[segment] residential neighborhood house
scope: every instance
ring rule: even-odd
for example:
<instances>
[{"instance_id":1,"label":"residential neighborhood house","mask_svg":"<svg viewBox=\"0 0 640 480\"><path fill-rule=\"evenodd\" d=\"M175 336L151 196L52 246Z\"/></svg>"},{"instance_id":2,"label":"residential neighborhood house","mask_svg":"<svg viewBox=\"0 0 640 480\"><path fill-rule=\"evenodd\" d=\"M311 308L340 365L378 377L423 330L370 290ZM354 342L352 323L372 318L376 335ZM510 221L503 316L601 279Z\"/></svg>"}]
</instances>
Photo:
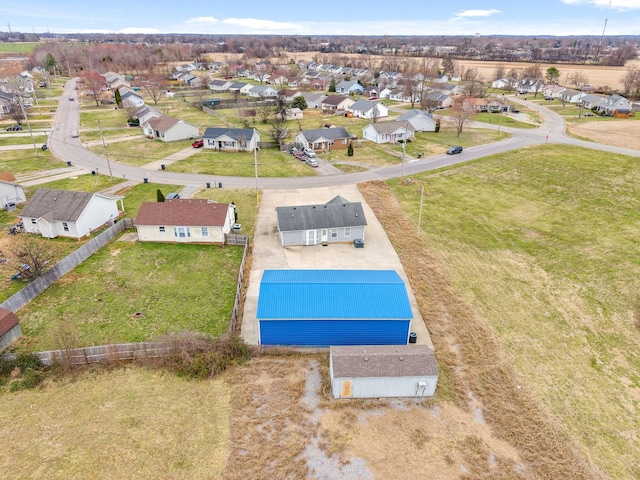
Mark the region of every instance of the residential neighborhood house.
<instances>
[{"instance_id":1,"label":"residential neighborhood house","mask_svg":"<svg viewBox=\"0 0 640 480\"><path fill-rule=\"evenodd\" d=\"M36 191L20 212L19 217L22 222L27 233L40 234L44 237L49 238L61 237L81 238L100 228L105 224L115 222L119 216L121 211L118 207L118 200L123 211L122 196L113 196L97 193L59 190L41 188Z\"/></svg>"},{"instance_id":2,"label":"residential neighborhood house","mask_svg":"<svg viewBox=\"0 0 640 480\"><path fill-rule=\"evenodd\" d=\"M225 244L225 235L230 232L236 218L235 204L220 203L203 199L169 199L162 202L147 202L143 203L134 222L140 242L202 243Z\"/></svg>"},{"instance_id":3,"label":"residential neighborhood house","mask_svg":"<svg viewBox=\"0 0 640 480\"><path fill-rule=\"evenodd\" d=\"M220 127L212 128L211 127L206 129L202 137L204 149L210 149L222 151L253 151L258 148L258 144L260 141L260 134L254 129L237 129Z\"/></svg>"},{"instance_id":4,"label":"residential neighborhood house","mask_svg":"<svg viewBox=\"0 0 640 480\"><path fill-rule=\"evenodd\" d=\"M363 128L363 138L379 144L384 143L398 143L399 141L414 140L414 127L407 121L403 122L391 121L389 122L380 122L370 124Z\"/></svg>"},{"instance_id":5,"label":"residential neighborhood house","mask_svg":"<svg viewBox=\"0 0 640 480\"><path fill-rule=\"evenodd\" d=\"M278 230L282 246L285 247L297 245L311 245L352 242L356 240L364 240L367 223L362 206L360 202L350 202L342 197L338 195L324 205L306 205L277 207L276 211L278 222Z\"/></svg>"},{"instance_id":6,"label":"residential neighborhood house","mask_svg":"<svg viewBox=\"0 0 640 480\"><path fill-rule=\"evenodd\" d=\"M298 133L295 138L296 144L303 148L305 147L320 151L327 151L335 149L347 149L353 137L344 127L333 127L331 128L326 128L310 130L305 130Z\"/></svg>"},{"instance_id":7,"label":"residential neighborhood house","mask_svg":"<svg viewBox=\"0 0 640 480\"><path fill-rule=\"evenodd\" d=\"M195 138L199 136L199 127L184 121L164 115L157 117L153 117L146 121L142 126L143 132L147 137L160 140L165 142L169 142Z\"/></svg>"},{"instance_id":8,"label":"residential neighborhood house","mask_svg":"<svg viewBox=\"0 0 640 480\"><path fill-rule=\"evenodd\" d=\"M399 116L396 120L399 122L408 122L413 128L415 132L434 132L436 129L436 122L431 114L426 113L420 110L414 109Z\"/></svg>"},{"instance_id":9,"label":"residential neighborhood house","mask_svg":"<svg viewBox=\"0 0 640 480\"><path fill-rule=\"evenodd\" d=\"M26 202L26 195L22 186L11 180L11 178L15 178L11 174L0 177L0 209L12 210L19 204Z\"/></svg>"}]
</instances>

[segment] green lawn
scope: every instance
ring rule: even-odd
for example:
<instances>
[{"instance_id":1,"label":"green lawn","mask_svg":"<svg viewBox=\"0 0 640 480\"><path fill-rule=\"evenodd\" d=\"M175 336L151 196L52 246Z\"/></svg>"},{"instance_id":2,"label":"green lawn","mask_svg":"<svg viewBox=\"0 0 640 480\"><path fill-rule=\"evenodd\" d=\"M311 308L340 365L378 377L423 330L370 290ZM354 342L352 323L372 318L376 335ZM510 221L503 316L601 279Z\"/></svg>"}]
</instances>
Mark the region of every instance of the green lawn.
<instances>
[{"instance_id":1,"label":"green lawn","mask_svg":"<svg viewBox=\"0 0 640 480\"><path fill-rule=\"evenodd\" d=\"M19 54L27 54L31 53L36 46L41 44L38 42L0 42L0 53Z\"/></svg>"},{"instance_id":2,"label":"green lawn","mask_svg":"<svg viewBox=\"0 0 640 480\"><path fill-rule=\"evenodd\" d=\"M169 143L145 138L133 138L130 140L108 143L108 149L109 158L115 161L130 165L141 166L154 161L162 159L185 148L191 148L192 140L186 140ZM103 155L104 151L102 144L98 144L90 147L90 150L99 155ZM139 134L140 130L131 130L132 133ZM85 139L83 134L83 141Z\"/></svg>"},{"instance_id":3,"label":"green lawn","mask_svg":"<svg viewBox=\"0 0 640 480\"><path fill-rule=\"evenodd\" d=\"M406 211L417 221L421 183L427 186L423 211L424 238L471 308L490 323L510 356L508 360L523 374L523 381L568 430L583 451L613 478L636 478L638 474L637 454L640 450L640 438L632 432L640 431L638 393L640 386L639 330L640 252L640 163L634 158L563 146L540 146L502 154L438 172L413 176L414 185L400 188L396 179L390 182Z\"/></svg>"},{"instance_id":4,"label":"green lawn","mask_svg":"<svg viewBox=\"0 0 640 480\"><path fill-rule=\"evenodd\" d=\"M238 176L251 177L255 175L255 161L253 153L241 152L217 152L201 149L198 153L180 161L167 166L168 171L195 173L226 176ZM288 153L272 148L263 148L257 153L258 175L262 177L285 177L312 176L316 174L314 170Z\"/></svg>"},{"instance_id":5,"label":"green lawn","mask_svg":"<svg viewBox=\"0 0 640 480\"><path fill-rule=\"evenodd\" d=\"M475 121L486 123L494 125L499 125L507 127L518 128L536 128L540 125L538 125L519 121L508 115L503 115L491 113L478 113L474 118Z\"/></svg>"},{"instance_id":6,"label":"green lawn","mask_svg":"<svg viewBox=\"0 0 640 480\"><path fill-rule=\"evenodd\" d=\"M99 175L83 174L77 176L58 180L25 188L28 197L39 188L45 188L76 191L97 192L118 184L125 180L113 177L113 182L108 175Z\"/></svg>"},{"instance_id":7,"label":"green lawn","mask_svg":"<svg viewBox=\"0 0 640 480\"><path fill-rule=\"evenodd\" d=\"M254 232L258 209L258 201L255 190L237 189L231 189L222 187L224 188L213 188L200 190L194 197L212 200L222 203L235 203L238 216L237 220L242 226L241 234L249 235L252 239Z\"/></svg>"},{"instance_id":8,"label":"green lawn","mask_svg":"<svg viewBox=\"0 0 640 480\"><path fill-rule=\"evenodd\" d=\"M165 195L172 192L176 192L180 191L182 187L178 185L165 185L149 183L143 183L135 186L126 188L118 192L118 195L125 195L124 201L126 217L131 218L135 218L136 217L140 207L143 202L157 202L157 190L160 189L163 193Z\"/></svg>"},{"instance_id":9,"label":"green lawn","mask_svg":"<svg viewBox=\"0 0 640 480\"><path fill-rule=\"evenodd\" d=\"M115 241L99 251L19 311L24 337L17 343L15 351L36 351L60 348L71 336L75 345L82 346L150 340L169 333L202 332L217 336L227 331L235 296L236 281L243 250L240 246L222 248L213 246Z\"/></svg>"},{"instance_id":10,"label":"green lawn","mask_svg":"<svg viewBox=\"0 0 640 480\"><path fill-rule=\"evenodd\" d=\"M23 174L54 169L64 167L66 164L54 158L49 151L44 152L39 149L17 150L3 151L0 157L0 171L6 172L10 172L16 176Z\"/></svg>"}]
</instances>

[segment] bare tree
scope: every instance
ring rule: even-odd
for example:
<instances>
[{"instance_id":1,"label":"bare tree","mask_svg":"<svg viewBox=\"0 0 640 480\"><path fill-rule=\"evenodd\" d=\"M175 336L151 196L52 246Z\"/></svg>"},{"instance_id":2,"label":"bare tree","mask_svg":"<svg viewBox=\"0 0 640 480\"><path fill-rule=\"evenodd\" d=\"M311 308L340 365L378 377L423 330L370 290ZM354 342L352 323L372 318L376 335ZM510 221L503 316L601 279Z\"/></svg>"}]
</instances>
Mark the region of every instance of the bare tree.
<instances>
[{"instance_id":1,"label":"bare tree","mask_svg":"<svg viewBox=\"0 0 640 480\"><path fill-rule=\"evenodd\" d=\"M486 96L486 87L484 83L484 80L477 68L469 68L464 72L463 81L464 81L463 92L465 96L478 97L482 97Z\"/></svg>"},{"instance_id":2,"label":"bare tree","mask_svg":"<svg viewBox=\"0 0 640 480\"><path fill-rule=\"evenodd\" d=\"M17 244L13 253L18 262L14 266L14 268L21 278L28 281L31 281L41 276L49 268L52 257L52 253L47 243L30 235L22 238Z\"/></svg>"},{"instance_id":3,"label":"bare tree","mask_svg":"<svg viewBox=\"0 0 640 480\"><path fill-rule=\"evenodd\" d=\"M587 85L588 80L587 76L581 71L575 71L568 75L567 80L573 87L577 89L581 89L586 83Z\"/></svg>"},{"instance_id":4,"label":"bare tree","mask_svg":"<svg viewBox=\"0 0 640 480\"><path fill-rule=\"evenodd\" d=\"M24 111L23 107L20 104L21 99L16 96L13 101L10 105L8 114L17 124L21 125L25 118Z\"/></svg>"},{"instance_id":5,"label":"bare tree","mask_svg":"<svg viewBox=\"0 0 640 480\"><path fill-rule=\"evenodd\" d=\"M256 112L262 123L266 124L275 112L275 108L271 101L261 96L259 104L256 108Z\"/></svg>"},{"instance_id":6,"label":"bare tree","mask_svg":"<svg viewBox=\"0 0 640 480\"><path fill-rule=\"evenodd\" d=\"M629 67L627 71L623 76L621 80L624 88L624 92L625 96L637 98L640 97L640 67L634 65Z\"/></svg>"},{"instance_id":7,"label":"bare tree","mask_svg":"<svg viewBox=\"0 0 640 480\"><path fill-rule=\"evenodd\" d=\"M494 79L496 80L501 79L505 77L506 69L504 65L502 64L496 64L494 75Z\"/></svg>"},{"instance_id":8,"label":"bare tree","mask_svg":"<svg viewBox=\"0 0 640 480\"><path fill-rule=\"evenodd\" d=\"M101 93L101 89L106 86L104 77L95 71L89 71L83 73L80 77L84 86L84 91L86 95L94 99L96 105L98 107Z\"/></svg>"},{"instance_id":9,"label":"bare tree","mask_svg":"<svg viewBox=\"0 0 640 480\"><path fill-rule=\"evenodd\" d=\"M280 115L276 115L275 119L273 120L271 125L270 134L274 141L278 143L278 144L289 136L289 131L286 127L283 119Z\"/></svg>"},{"instance_id":10,"label":"bare tree","mask_svg":"<svg viewBox=\"0 0 640 480\"><path fill-rule=\"evenodd\" d=\"M159 74L154 73L147 76L142 82L143 88L145 92L152 100L155 106L157 105L167 89L168 91L169 84L168 80L163 76Z\"/></svg>"},{"instance_id":11,"label":"bare tree","mask_svg":"<svg viewBox=\"0 0 640 480\"><path fill-rule=\"evenodd\" d=\"M449 120L456 131L456 137L459 137L465 127L469 124L476 113L472 105L468 102L466 98L459 98L451 109L451 113Z\"/></svg>"},{"instance_id":12,"label":"bare tree","mask_svg":"<svg viewBox=\"0 0 640 480\"><path fill-rule=\"evenodd\" d=\"M419 99L420 92L423 88L422 81L423 75L411 72L413 73L407 73L407 75L398 82L402 90L403 95L409 99L412 108L414 108L415 104Z\"/></svg>"}]
</instances>

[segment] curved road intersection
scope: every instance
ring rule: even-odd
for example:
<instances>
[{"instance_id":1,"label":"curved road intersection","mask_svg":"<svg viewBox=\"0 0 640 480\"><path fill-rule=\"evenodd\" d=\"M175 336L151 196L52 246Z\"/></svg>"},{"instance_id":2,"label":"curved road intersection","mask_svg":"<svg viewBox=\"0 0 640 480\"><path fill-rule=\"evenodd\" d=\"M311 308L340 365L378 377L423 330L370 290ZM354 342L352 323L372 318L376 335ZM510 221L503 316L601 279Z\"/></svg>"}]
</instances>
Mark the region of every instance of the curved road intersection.
<instances>
[{"instance_id":1,"label":"curved road intersection","mask_svg":"<svg viewBox=\"0 0 640 480\"><path fill-rule=\"evenodd\" d=\"M238 188L256 188L256 179L252 177L228 177L150 170L110 161L84 148L79 138L69 138L71 130L78 130L80 102L64 100L77 95L75 88L75 79L71 79L66 85L48 142L49 147L54 155L79 167L89 170L98 170L102 173L111 172L114 177L140 182L147 178L150 182L164 184L177 184L187 186L204 186L206 182L222 182L225 187ZM523 100L514 100L539 113L543 121L543 125L535 129L521 129L502 127L501 130L513 135L509 138L498 142L470 147L458 155L438 155L405 162L404 175L406 176L457 164L491 155L538 144L565 144L600 150L606 152L640 157L640 151L579 140L566 135L564 118L545 107ZM258 178L259 189L284 188L307 188L328 186L349 185L376 180L385 180L401 177L403 165L399 164L356 173L308 177L282 178ZM483 124L483 127L497 129L497 126Z\"/></svg>"}]
</instances>

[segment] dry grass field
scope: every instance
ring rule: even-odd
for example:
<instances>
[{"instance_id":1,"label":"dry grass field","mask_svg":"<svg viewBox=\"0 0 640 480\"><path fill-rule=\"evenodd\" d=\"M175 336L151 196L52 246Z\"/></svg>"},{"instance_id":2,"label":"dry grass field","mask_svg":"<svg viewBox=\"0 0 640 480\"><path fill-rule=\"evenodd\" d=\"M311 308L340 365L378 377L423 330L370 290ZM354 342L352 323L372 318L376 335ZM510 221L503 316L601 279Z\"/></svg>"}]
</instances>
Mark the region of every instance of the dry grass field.
<instances>
[{"instance_id":1,"label":"dry grass field","mask_svg":"<svg viewBox=\"0 0 640 480\"><path fill-rule=\"evenodd\" d=\"M567 126L568 132L579 137L598 143L640 150L640 121L631 119L612 119L609 121L589 121L571 124Z\"/></svg>"}]
</instances>

